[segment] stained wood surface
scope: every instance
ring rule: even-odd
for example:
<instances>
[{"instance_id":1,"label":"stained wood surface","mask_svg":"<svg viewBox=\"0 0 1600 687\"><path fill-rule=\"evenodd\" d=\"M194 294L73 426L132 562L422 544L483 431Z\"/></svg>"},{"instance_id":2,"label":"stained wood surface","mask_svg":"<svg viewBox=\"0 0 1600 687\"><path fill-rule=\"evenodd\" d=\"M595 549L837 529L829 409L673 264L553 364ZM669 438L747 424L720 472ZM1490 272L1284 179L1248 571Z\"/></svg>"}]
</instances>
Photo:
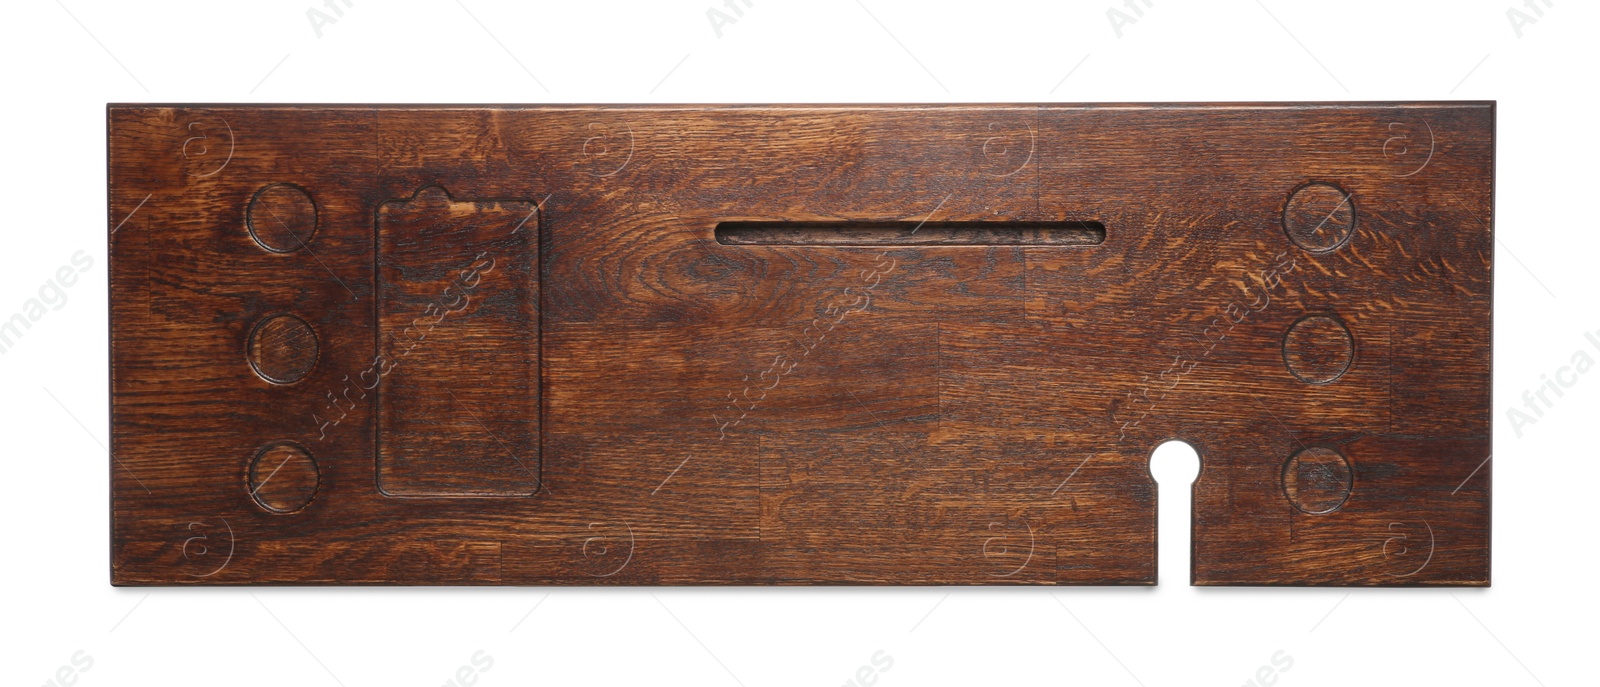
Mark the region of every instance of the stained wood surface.
<instances>
[{"instance_id":1,"label":"stained wood surface","mask_svg":"<svg viewBox=\"0 0 1600 687\"><path fill-rule=\"evenodd\" d=\"M108 110L113 584L1153 584L1156 578L1155 486L1148 473L1150 451L1169 438L1191 443L1203 462L1194 490L1192 582L1211 585L1488 585L1489 571L1493 102L1312 104L845 106L111 106Z\"/></svg>"}]
</instances>

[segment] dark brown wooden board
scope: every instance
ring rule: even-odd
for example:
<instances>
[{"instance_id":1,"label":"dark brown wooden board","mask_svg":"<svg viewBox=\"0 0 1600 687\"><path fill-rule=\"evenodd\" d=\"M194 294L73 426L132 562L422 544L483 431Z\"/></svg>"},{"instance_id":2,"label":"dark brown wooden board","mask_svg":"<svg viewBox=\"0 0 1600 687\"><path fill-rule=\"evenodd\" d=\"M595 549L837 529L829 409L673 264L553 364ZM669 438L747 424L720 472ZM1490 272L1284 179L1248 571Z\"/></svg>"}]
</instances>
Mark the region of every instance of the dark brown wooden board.
<instances>
[{"instance_id":1,"label":"dark brown wooden board","mask_svg":"<svg viewBox=\"0 0 1600 687\"><path fill-rule=\"evenodd\" d=\"M108 108L113 584L1153 584L1156 578L1155 486L1147 469L1152 449L1173 437L1191 443L1203 460L1194 495L1192 583L1207 585L1488 585L1489 578L1493 102L1307 104L727 106L305 106L113 105Z\"/></svg>"}]
</instances>

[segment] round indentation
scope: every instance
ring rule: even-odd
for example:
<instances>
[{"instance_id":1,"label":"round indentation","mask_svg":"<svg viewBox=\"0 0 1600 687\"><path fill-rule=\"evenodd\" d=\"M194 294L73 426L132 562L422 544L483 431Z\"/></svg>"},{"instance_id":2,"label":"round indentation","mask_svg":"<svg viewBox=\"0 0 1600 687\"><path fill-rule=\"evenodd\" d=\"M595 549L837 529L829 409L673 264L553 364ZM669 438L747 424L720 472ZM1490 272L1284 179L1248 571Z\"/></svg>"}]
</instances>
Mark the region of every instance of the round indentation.
<instances>
[{"instance_id":1,"label":"round indentation","mask_svg":"<svg viewBox=\"0 0 1600 687\"><path fill-rule=\"evenodd\" d=\"M1349 463L1341 453L1331 448L1320 446L1314 446L1301 450L1290 457L1283 467L1282 482L1285 496L1296 509L1309 514L1323 514L1333 512L1342 506L1349 496L1352 486L1352 473Z\"/></svg>"},{"instance_id":2,"label":"round indentation","mask_svg":"<svg viewBox=\"0 0 1600 687\"><path fill-rule=\"evenodd\" d=\"M295 443L286 441L267 445L258 451L249 468L248 481L251 497L262 507L275 513L289 513L301 510L312 500L319 486L318 470L314 459L307 450Z\"/></svg>"},{"instance_id":3,"label":"round indentation","mask_svg":"<svg viewBox=\"0 0 1600 687\"><path fill-rule=\"evenodd\" d=\"M267 318L257 324L251 332L247 345L247 357L252 368L264 380L277 384L289 384L304 378L316 364L319 350L316 334L305 321L293 315L279 314Z\"/></svg>"},{"instance_id":4,"label":"round indentation","mask_svg":"<svg viewBox=\"0 0 1600 687\"><path fill-rule=\"evenodd\" d=\"M1282 351L1285 364L1289 372L1301 381L1312 384L1326 384L1339 378L1349 369L1354 357L1354 343L1352 335L1342 322L1333 317L1322 315L1310 315L1301 318L1291 325L1284 337Z\"/></svg>"},{"instance_id":5,"label":"round indentation","mask_svg":"<svg viewBox=\"0 0 1600 687\"><path fill-rule=\"evenodd\" d=\"M307 191L295 185L284 183L275 183L263 187L252 197L246 212L247 227L253 239L265 250L276 253L287 253L299 250L311 241L317 229L317 210Z\"/></svg>"},{"instance_id":6,"label":"round indentation","mask_svg":"<svg viewBox=\"0 0 1600 687\"><path fill-rule=\"evenodd\" d=\"M1356 208L1353 196L1339 186L1325 182L1311 182L1301 185L1292 191L1284 207L1283 226L1289 238L1298 246L1313 253L1324 253L1337 249L1349 239L1356 225Z\"/></svg>"}]
</instances>

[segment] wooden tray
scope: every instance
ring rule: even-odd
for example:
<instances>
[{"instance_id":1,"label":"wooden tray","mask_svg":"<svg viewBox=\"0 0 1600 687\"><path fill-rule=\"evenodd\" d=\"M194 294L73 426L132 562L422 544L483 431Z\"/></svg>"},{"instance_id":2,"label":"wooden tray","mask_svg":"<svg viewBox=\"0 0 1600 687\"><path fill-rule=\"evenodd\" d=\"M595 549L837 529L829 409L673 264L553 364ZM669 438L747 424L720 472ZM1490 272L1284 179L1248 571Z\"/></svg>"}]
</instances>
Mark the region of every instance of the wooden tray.
<instances>
[{"instance_id":1,"label":"wooden tray","mask_svg":"<svg viewBox=\"0 0 1600 687\"><path fill-rule=\"evenodd\" d=\"M1488 585L1489 573L1493 102L1311 104L784 106L110 106L108 111L113 584L1153 584L1156 579L1155 487L1147 463L1158 443L1182 438L1203 457L1194 495L1192 583L1207 585Z\"/></svg>"}]
</instances>

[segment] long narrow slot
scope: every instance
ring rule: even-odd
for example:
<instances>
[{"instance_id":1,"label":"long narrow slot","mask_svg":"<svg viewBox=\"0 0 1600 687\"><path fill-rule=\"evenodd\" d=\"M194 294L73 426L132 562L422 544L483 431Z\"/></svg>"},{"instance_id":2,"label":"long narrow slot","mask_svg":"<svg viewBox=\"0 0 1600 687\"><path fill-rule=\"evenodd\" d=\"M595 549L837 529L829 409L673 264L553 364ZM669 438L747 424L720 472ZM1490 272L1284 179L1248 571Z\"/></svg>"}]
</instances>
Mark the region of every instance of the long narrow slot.
<instances>
[{"instance_id":1,"label":"long narrow slot","mask_svg":"<svg viewBox=\"0 0 1600 687\"><path fill-rule=\"evenodd\" d=\"M849 221L827 222L730 221L719 223L715 229L716 241L725 245L910 246L1062 246L1097 245L1105 242L1106 230L1102 223L1090 221L901 221L871 222Z\"/></svg>"}]
</instances>

